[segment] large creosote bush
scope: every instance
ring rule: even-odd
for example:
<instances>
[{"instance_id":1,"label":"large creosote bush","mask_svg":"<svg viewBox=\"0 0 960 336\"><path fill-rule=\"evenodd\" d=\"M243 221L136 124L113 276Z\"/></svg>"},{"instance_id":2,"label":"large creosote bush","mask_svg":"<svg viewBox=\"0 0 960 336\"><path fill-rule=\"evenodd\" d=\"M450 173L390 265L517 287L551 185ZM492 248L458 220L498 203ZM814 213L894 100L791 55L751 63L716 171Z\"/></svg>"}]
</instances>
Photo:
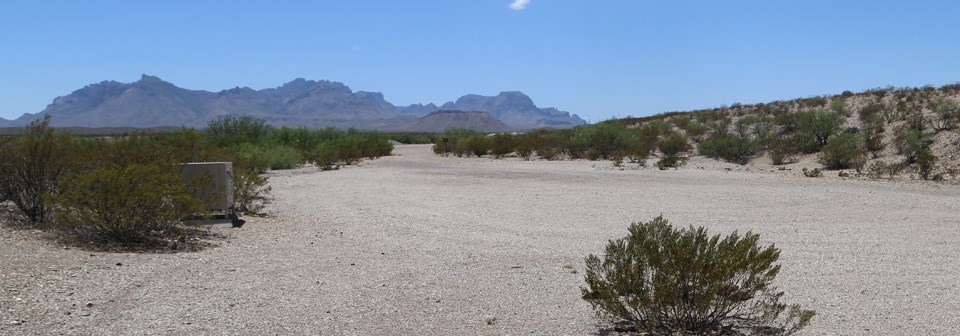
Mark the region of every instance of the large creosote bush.
<instances>
[{"instance_id":1,"label":"large creosote bush","mask_svg":"<svg viewBox=\"0 0 960 336\"><path fill-rule=\"evenodd\" d=\"M68 134L56 133L49 125L50 118L48 115L45 119L31 123L26 129L26 133L22 136L0 139L0 193L3 199L9 199L17 206L33 225L44 225L48 215L49 205L44 199L57 191L57 181L68 173L73 162L71 157L72 141Z\"/></svg>"},{"instance_id":2,"label":"large creosote bush","mask_svg":"<svg viewBox=\"0 0 960 336\"><path fill-rule=\"evenodd\" d=\"M582 297L591 304L600 316L612 318L615 322L624 322L639 330L658 335L688 334L727 334L786 335L794 333L809 323L816 312L780 302L783 293L772 284L780 269L778 261L780 251L774 245L764 246L759 245L759 235L748 232L742 236L735 232L725 237L709 235L704 228L675 229L660 215L647 223L634 223L625 238L610 241L602 257L590 254L586 259L586 287L582 289Z\"/></svg>"},{"instance_id":3,"label":"large creosote bush","mask_svg":"<svg viewBox=\"0 0 960 336\"><path fill-rule=\"evenodd\" d=\"M796 121L797 127L797 131L802 137L797 140L805 140L800 144L806 147L805 150L811 153L816 151L826 144L829 138L840 132L845 120L844 114L831 110L819 108L807 111L798 115Z\"/></svg>"},{"instance_id":4,"label":"large creosote bush","mask_svg":"<svg viewBox=\"0 0 960 336\"><path fill-rule=\"evenodd\" d=\"M99 168L83 173L66 177L60 183L61 193L51 198L58 206L56 220L68 233L94 241L124 244L149 242L150 239L169 235L179 220L201 212L202 204L191 196L174 167L135 164L120 168Z\"/></svg>"},{"instance_id":5,"label":"large creosote bush","mask_svg":"<svg viewBox=\"0 0 960 336\"><path fill-rule=\"evenodd\" d=\"M828 169L846 169L853 168L860 171L866 163L868 158L866 149L863 138L857 134L848 133L844 133L829 139L827 143L822 149L818 157L818 161Z\"/></svg>"}]
</instances>

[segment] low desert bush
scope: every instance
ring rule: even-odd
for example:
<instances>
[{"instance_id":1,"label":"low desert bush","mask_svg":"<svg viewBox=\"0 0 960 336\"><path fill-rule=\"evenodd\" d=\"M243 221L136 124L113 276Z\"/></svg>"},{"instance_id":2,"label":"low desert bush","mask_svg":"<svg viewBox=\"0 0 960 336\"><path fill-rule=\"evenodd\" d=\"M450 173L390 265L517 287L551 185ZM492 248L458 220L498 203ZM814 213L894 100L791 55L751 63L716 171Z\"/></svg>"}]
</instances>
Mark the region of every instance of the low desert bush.
<instances>
[{"instance_id":1,"label":"low desert bush","mask_svg":"<svg viewBox=\"0 0 960 336\"><path fill-rule=\"evenodd\" d=\"M624 151L622 150L618 150L611 153L610 158L612 162L612 163L615 167L619 167L622 166L624 159L626 155Z\"/></svg>"},{"instance_id":2,"label":"low desert bush","mask_svg":"<svg viewBox=\"0 0 960 336\"><path fill-rule=\"evenodd\" d=\"M11 200L33 225L44 225L49 213L49 203L45 198L57 192L58 181L68 173L74 161L70 158L72 143L69 135L56 133L49 125L49 116L42 120L31 123L26 129L26 133L22 136L7 138L0 142L0 173L3 177L0 181L0 194L4 194L2 198Z\"/></svg>"},{"instance_id":3,"label":"low desert bush","mask_svg":"<svg viewBox=\"0 0 960 336\"><path fill-rule=\"evenodd\" d=\"M190 196L175 168L140 165L131 165L124 168L100 168L87 172L66 177L60 182L61 193L50 198L57 204L56 223L75 236L93 241L124 244L147 242L151 238L169 234L179 220L201 212L202 204Z\"/></svg>"},{"instance_id":4,"label":"low desert bush","mask_svg":"<svg viewBox=\"0 0 960 336\"><path fill-rule=\"evenodd\" d=\"M680 154L690 150L691 148L686 137L679 133L675 132L671 132L664 136L657 144L658 149L666 156L677 156Z\"/></svg>"},{"instance_id":5,"label":"low desert bush","mask_svg":"<svg viewBox=\"0 0 960 336\"><path fill-rule=\"evenodd\" d=\"M939 158L931 152L929 148L924 150L919 153L916 162L918 175L924 179L930 179L935 166Z\"/></svg>"},{"instance_id":6,"label":"low desert bush","mask_svg":"<svg viewBox=\"0 0 960 336\"><path fill-rule=\"evenodd\" d=\"M635 142L635 135L623 125L611 123L600 123L600 124L589 126L583 126L575 128L570 139L571 146L586 153L592 150L595 152L595 158L587 157L593 160L602 158L607 159L613 151L623 149L629 147Z\"/></svg>"},{"instance_id":7,"label":"low desert bush","mask_svg":"<svg viewBox=\"0 0 960 336\"><path fill-rule=\"evenodd\" d=\"M874 119L869 122L865 123L865 126L863 130L863 139L865 148L876 156L878 152L882 151L887 145L883 142L885 128L883 122L878 119Z\"/></svg>"},{"instance_id":8,"label":"low desert bush","mask_svg":"<svg viewBox=\"0 0 960 336\"><path fill-rule=\"evenodd\" d=\"M885 175L892 179L902 171L904 165L897 163L887 163L880 161L875 161L867 168L866 173L868 177L873 178L879 178Z\"/></svg>"},{"instance_id":9,"label":"low desert bush","mask_svg":"<svg viewBox=\"0 0 960 336\"><path fill-rule=\"evenodd\" d=\"M814 311L801 309L800 305L788 305L779 301L783 293L772 285L781 268L778 262L780 251L774 246L760 246L759 235L748 232L742 236L735 232L727 236L710 236L705 228L675 229L661 215L646 223L632 223L626 237L608 242L603 257L589 255L586 259L586 287L582 289L582 298L591 304L599 316L608 317L617 322L629 324L638 331L659 335L692 334L701 335L740 334L769 335L790 335L804 328L815 315Z\"/></svg>"},{"instance_id":10,"label":"low desert bush","mask_svg":"<svg viewBox=\"0 0 960 336\"><path fill-rule=\"evenodd\" d=\"M249 161L250 165L259 171L264 172L270 169L277 170L297 168L302 162L301 153L295 148L284 146L266 147L248 143L243 143L234 148L238 159Z\"/></svg>"},{"instance_id":11,"label":"low desert bush","mask_svg":"<svg viewBox=\"0 0 960 336\"><path fill-rule=\"evenodd\" d=\"M665 155L658 160L656 164L660 170L665 170L669 168L677 168L683 166L685 162L684 158L674 155Z\"/></svg>"},{"instance_id":12,"label":"low desert bush","mask_svg":"<svg viewBox=\"0 0 960 336\"><path fill-rule=\"evenodd\" d=\"M435 154L442 155L446 155L453 151L453 146L450 145L449 142L443 142L441 138L440 140L438 140L433 144L432 149Z\"/></svg>"},{"instance_id":13,"label":"low desert bush","mask_svg":"<svg viewBox=\"0 0 960 336\"><path fill-rule=\"evenodd\" d=\"M829 139L827 143L822 149L818 157L818 161L828 169L846 169L853 168L860 171L868 159L863 140L859 135L850 133L844 133Z\"/></svg>"},{"instance_id":14,"label":"low desert bush","mask_svg":"<svg viewBox=\"0 0 960 336\"><path fill-rule=\"evenodd\" d=\"M591 161L595 161L600 159L602 156L601 152L596 149L592 148L588 148L583 154L585 158Z\"/></svg>"},{"instance_id":15,"label":"low desert bush","mask_svg":"<svg viewBox=\"0 0 960 336\"><path fill-rule=\"evenodd\" d=\"M844 114L828 109L817 108L802 113L798 115L796 121L797 133L802 137L797 140L805 140L797 144L808 146L804 150L810 153L818 151L822 146L826 144L828 139L840 132L845 120Z\"/></svg>"},{"instance_id":16,"label":"low desert bush","mask_svg":"<svg viewBox=\"0 0 960 336\"><path fill-rule=\"evenodd\" d=\"M916 129L908 127L899 127L895 134L894 144L899 154L904 155L906 164L911 164L917 161L921 153L929 148L931 141L930 137L921 129Z\"/></svg>"},{"instance_id":17,"label":"low desert bush","mask_svg":"<svg viewBox=\"0 0 960 336\"><path fill-rule=\"evenodd\" d=\"M698 144L698 150L700 154L708 157L725 160L729 162L740 164L746 164L750 159L760 148L759 143L748 138L744 138L731 134L715 134L703 140Z\"/></svg>"},{"instance_id":18,"label":"low desert bush","mask_svg":"<svg viewBox=\"0 0 960 336\"><path fill-rule=\"evenodd\" d=\"M509 134L504 134L496 134L489 138L490 146L490 153L497 158L499 158L507 154L514 152L514 148L516 147L516 143L513 136Z\"/></svg>"},{"instance_id":19,"label":"low desert bush","mask_svg":"<svg viewBox=\"0 0 960 336\"><path fill-rule=\"evenodd\" d=\"M806 168L802 168L802 174L806 177L816 178L821 177L823 176L822 172L819 168L815 168L811 170L809 170Z\"/></svg>"},{"instance_id":20,"label":"low desert bush","mask_svg":"<svg viewBox=\"0 0 960 336\"><path fill-rule=\"evenodd\" d=\"M333 170L334 168L340 160L336 146L328 142L322 142L316 146L312 152L309 160L322 170Z\"/></svg>"},{"instance_id":21,"label":"low desert bush","mask_svg":"<svg viewBox=\"0 0 960 336\"><path fill-rule=\"evenodd\" d=\"M539 157L550 161L554 160L558 158L559 154L554 148L547 148L542 150L537 153Z\"/></svg>"},{"instance_id":22,"label":"low desert bush","mask_svg":"<svg viewBox=\"0 0 960 336\"><path fill-rule=\"evenodd\" d=\"M231 116L227 115L209 122L206 132L211 142L219 146L229 146L236 145L247 142L256 143L267 136L272 127L264 120L245 115L241 116Z\"/></svg>"},{"instance_id":23,"label":"low desert bush","mask_svg":"<svg viewBox=\"0 0 960 336\"><path fill-rule=\"evenodd\" d=\"M795 147L793 141L789 138L778 138L772 142L768 154L774 165L780 165L794 161L795 157L798 153L797 147Z\"/></svg>"},{"instance_id":24,"label":"low desert bush","mask_svg":"<svg viewBox=\"0 0 960 336\"><path fill-rule=\"evenodd\" d=\"M236 212L247 214L258 214L270 201L269 195L272 189L268 184L268 178L251 169L238 168L234 169L233 180L233 198L234 202L233 207Z\"/></svg>"},{"instance_id":25,"label":"low desert bush","mask_svg":"<svg viewBox=\"0 0 960 336\"><path fill-rule=\"evenodd\" d=\"M928 123L935 132L940 132L946 130L951 130L955 128L960 120L960 104L959 104L952 100L945 99L937 102L933 108L933 116L928 119Z\"/></svg>"},{"instance_id":26,"label":"low desert bush","mask_svg":"<svg viewBox=\"0 0 960 336\"><path fill-rule=\"evenodd\" d=\"M485 155L489 152L491 147L491 142L485 135L479 134L470 137L466 139L465 144L467 150L472 154L478 157Z\"/></svg>"},{"instance_id":27,"label":"low desert bush","mask_svg":"<svg viewBox=\"0 0 960 336\"><path fill-rule=\"evenodd\" d=\"M534 149L532 148L534 147L529 144L525 143L520 143L516 146L515 151L518 156L519 156L525 160L530 160L532 157Z\"/></svg>"}]
</instances>

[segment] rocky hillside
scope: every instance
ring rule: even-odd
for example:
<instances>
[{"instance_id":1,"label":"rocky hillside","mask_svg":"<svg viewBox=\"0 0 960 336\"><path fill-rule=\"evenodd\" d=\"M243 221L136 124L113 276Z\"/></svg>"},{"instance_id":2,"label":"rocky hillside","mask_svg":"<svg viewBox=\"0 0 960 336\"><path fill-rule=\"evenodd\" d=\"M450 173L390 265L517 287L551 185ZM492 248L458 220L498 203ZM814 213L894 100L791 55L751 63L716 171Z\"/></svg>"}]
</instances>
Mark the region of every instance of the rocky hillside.
<instances>
[{"instance_id":1,"label":"rocky hillside","mask_svg":"<svg viewBox=\"0 0 960 336\"><path fill-rule=\"evenodd\" d=\"M848 174L868 175L872 173L905 174L915 178L954 179L960 178L960 83L940 87L902 88L891 87L874 89L858 93L846 91L838 95L819 96L755 104L736 104L717 108L683 112L671 112L648 117L621 119L612 122L637 128L652 125L675 129L689 137L695 153L762 169L781 169L792 165L831 168L823 163L825 145L807 149L805 144L797 141L803 127L820 127L824 125L804 125L803 116L839 114L838 129L825 135L823 144L828 144L836 138L837 145L831 148L852 148L868 154L863 162L849 162ZM848 134L852 146L842 146L839 135ZM927 176L922 176L925 164L931 164ZM855 156L841 151L841 155ZM817 122L824 119L812 119Z\"/></svg>"},{"instance_id":2,"label":"rocky hillside","mask_svg":"<svg viewBox=\"0 0 960 336\"><path fill-rule=\"evenodd\" d=\"M339 82L297 79L276 88L257 90L241 87L215 92L185 89L153 76L143 75L139 81L128 83L109 81L89 85L65 96L58 97L42 111L36 114L26 114L13 121L0 119L0 127L12 127L23 126L45 114L51 115L53 126L106 127L137 127L182 126L198 128L205 127L209 121L225 115L248 115L264 119L270 124L292 126L374 129L415 123L418 118L441 109L433 104L398 107L385 100L382 94L377 92L353 92L350 88ZM512 128L527 129L546 126L561 128L586 124L580 117L551 108L537 108L529 97L518 92L511 92L492 97L468 95L444 105L444 109L454 109L487 112L507 122Z\"/></svg>"}]
</instances>

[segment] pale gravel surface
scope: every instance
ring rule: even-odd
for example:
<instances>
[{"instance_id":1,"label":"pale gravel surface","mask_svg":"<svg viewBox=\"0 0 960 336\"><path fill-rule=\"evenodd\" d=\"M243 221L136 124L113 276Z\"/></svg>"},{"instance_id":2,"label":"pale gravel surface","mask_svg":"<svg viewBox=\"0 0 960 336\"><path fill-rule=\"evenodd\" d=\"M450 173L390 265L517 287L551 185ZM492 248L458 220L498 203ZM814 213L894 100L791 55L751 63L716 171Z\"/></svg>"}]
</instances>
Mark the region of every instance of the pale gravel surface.
<instances>
[{"instance_id":1,"label":"pale gravel surface","mask_svg":"<svg viewBox=\"0 0 960 336\"><path fill-rule=\"evenodd\" d=\"M614 170L607 163L522 161L433 157L428 146L398 146L395 155L337 171L317 172L311 169L284 172L270 178L277 201L268 208L272 218L253 218L241 229L215 229L229 236L218 247L195 253L163 254L96 253L60 247L29 230L0 229L0 335L256 335L267 334L382 335L486 334L491 335L582 335L598 332L590 307L579 298L584 255L601 252L607 239L622 237L631 221L646 221L661 213L676 225L704 225L716 234L751 229L782 249L780 285L789 300L819 311L805 335L960 335L960 187L948 184L801 178L782 172L765 173L726 171L702 159L681 170ZM568 264L580 271L577 275L564 268Z\"/></svg>"}]
</instances>

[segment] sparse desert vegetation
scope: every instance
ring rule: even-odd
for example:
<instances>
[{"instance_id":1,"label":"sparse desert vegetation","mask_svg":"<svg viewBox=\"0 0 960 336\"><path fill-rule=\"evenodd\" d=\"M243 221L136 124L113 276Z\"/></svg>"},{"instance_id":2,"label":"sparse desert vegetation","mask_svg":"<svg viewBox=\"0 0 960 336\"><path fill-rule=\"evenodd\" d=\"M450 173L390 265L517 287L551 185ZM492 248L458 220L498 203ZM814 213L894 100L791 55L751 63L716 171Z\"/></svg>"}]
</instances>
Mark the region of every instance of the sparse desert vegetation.
<instances>
[{"instance_id":1,"label":"sparse desert vegetation","mask_svg":"<svg viewBox=\"0 0 960 336\"><path fill-rule=\"evenodd\" d=\"M1 138L3 199L17 208L5 221L4 231L22 215L24 227L58 232L60 242L98 248L200 249L190 247L203 232L177 225L181 219L202 216L205 211L189 191L205 181L181 182L176 164L195 161L234 161L234 210L246 213L268 212L271 216L252 219L266 225L244 230L310 245L321 239L323 247L308 253L332 253L353 262L326 261L328 267L350 266L337 272L312 272L313 285L332 285L327 295L370 295L364 288L335 276L376 267L380 288L401 287L391 305L403 307L400 318L431 322L443 331L462 330L450 324L459 317L427 317L415 297L443 306L450 298L458 308L480 302L479 315L470 318L491 331L550 330L557 332L609 330L658 334L674 333L763 335L849 331L836 315L864 302L854 298L826 307L820 304L831 291L813 289L817 281L856 283L826 276L822 268L795 267L802 261L819 262L809 256L842 249L836 241L812 250L793 243L796 232L817 237L837 228L823 226L838 220L868 229L848 212L856 198L846 197L828 205L816 202L810 213L830 213L833 219L814 226L762 225L760 218L797 218L798 214L784 215L781 203L768 204L770 213L741 225L719 225L721 234L709 236L705 227L675 229L662 217L632 225L626 238L610 240L602 255L588 245L608 238L613 224L603 222L589 236L566 240L560 246L546 241L510 253L528 261L510 261L496 252L477 269L455 268L494 294L482 294L454 285L446 268L431 268L430 276L414 275L418 282L433 283L430 294L410 289L406 262L427 258L420 249L400 253L397 246L424 244L446 252L433 261L471 260L472 253L484 254L500 239L518 239L585 230L573 222L507 237L484 230L493 224L499 232L525 217L539 223L562 218L611 218L603 212L635 213L610 199L637 199L611 191L625 187L659 190L680 203L651 199L663 211L708 207L712 211L686 217L710 224L713 214L756 204L759 200L736 200L716 192L746 182L742 196L795 183L822 189L823 179L791 180L785 170L796 168L799 176L854 178L900 181L905 172L920 180L955 179L956 103L952 86L933 90L889 89L762 104L616 120L564 130L540 129L522 133L489 134L455 128L441 134L383 134L350 130L274 127L249 116L215 119L204 132L187 129L106 137L78 137L54 130L45 121L32 124L23 135ZM378 253L388 261L376 261L354 240L371 235L365 221L400 217L407 221L387 220L386 232L397 244ZM615 172L633 164L646 179L658 178L654 169L644 169L650 159L659 170L686 167L676 175L693 194L677 193L673 179L664 174L654 183ZM493 308L501 300L512 301L506 306L556 306L573 325L553 328L531 307L520 310ZM459 185L480 179L516 187L536 180L534 189L483 189L483 196L463 198ZM751 174L726 176L732 167L766 167L782 172L773 181L761 183ZM429 143L433 145L406 146L400 155L335 172L320 173L391 154L395 146L388 140ZM430 220L431 212L461 224L477 238L442 242L460 229ZM333 324L332 330L371 326L343 324L345 317L325 316L346 308L339 302L322 316L304 315ZM593 190L600 212L576 213L582 188ZM926 326L873 323L862 331L947 330ZM530 287L552 282L552 293L535 299ZM328 218L335 218L333 232L307 234ZM273 220L286 225L309 213L306 226L268 228ZM264 247L262 237L240 232L247 246ZM777 288L790 288L791 299L819 312L780 302L786 293ZM899 280L882 277L873 279L879 287L899 286ZM781 250L752 232L761 232L779 246L791 246L781 261ZM268 258L286 258L290 247L281 244ZM587 255L582 278L574 265L569 261ZM312 197L318 185L341 197ZM877 185L853 184L842 188L896 190ZM916 93L925 94L893 103L883 98ZM539 199L538 189L560 201L560 206ZM610 160L617 169L597 169L596 160ZM495 213L469 215L477 207L500 209ZM428 221L441 233L430 233L415 223ZM479 243L464 256L450 249ZM919 201L946 206L938 194ZM820 198L804 193L787 197L794 201ZM781 271L781 262L793 264L799 274ZM136 257L149 264L163 259L146 254ZM410 211L411 204L441 204ZM907 187L931 193L922 183ZM590 319L589 307L605 319ZM196 253L219 254L231 247ZM128 325L119 330L136 331L140 325ZM274 273L273 266L260 265L258 269ZM547 269L562 270L561 275L543 273ZM591 307L570 301L580 297ZM399 254L401 259L387 258L388 252ZM405 331L420 333L428 330L412 328ZM22 237L26 231L6 231ZM271 193L280 194L273 205ZM450 155L471 160L450 160Z\"/></svg>"},{"instance_id":2,"label":"sparse desert vegetation","mask_svg":"<svg viewBox=\"0 0 960 336\"><path fill-rule=\"evenodd\" d=\"M475 156L491 155L500 158L512 153L527 160L538 158L549 160L567 159L611 160L616 167L625 161L644 164L647 158L657 158L657 167L666 168L679 166L691 156L699 155L740 165L764 167L767 158L774 167L804 161L802 168L834 170L852 169L856 176L871 177L863 169L873 162L898 162L902 169L889 176L905 176L901 172L911 172L907 176L918 179L956 180L960 169L960 134L956 131L960 117L960 92L954 84L937 88L879 88L857 93L847 91L839 95L813 97L748 105L738 104L712 109L684 112L672 112L648 117L616 119L567 130L542 129L510 136L503 134L492 137L466 130L452 130L434 139L437 154L463 156L468 153Z\"/></svg>"},{"instance_id":3,"label":"sparse desert vegetation","mask_svg":"<svg viewBox=\"0 0 960 336\"><path fill-rule=\"evenodd\" d=\"M250 215L260 211L269 200L270 187L262 174L272 169L294 169L311 160L322 167L355 163L363 158L374 158L391 153L392 146L383 135L331 129L314 130L269 127L261 120L245 116L233 117L228 116L212 121L205 132L184 129L163 133L138 133L107 137L79 137L49 127L49 118L31 124L23 134L0 138L0 192L5 200L10 200L25 218L25 226L60 232L63 241L90 242L96 246L166 246L166 241L184 239L176 224L182 219L202 218L206 211L190 189L199 187L204 181L181 182L178 164L189 162L233 162L233 210Z\"/></svg>"},{"instance_id":4,"label":"sparse desert vegetation","mask_svg":"<svg viewBox=\"0 0 960 336\"><path fill-rule=\"evenodd\" d=\"M526 161L519 157L496 160L437 156L428 145L398 146L394 155L325 173L312 166L268 172L274 200L262 210L270 215L250 218L241 229L215 228L211 231L224 236L217 247L191 253L153 254L91 252L38 239L34 231L0 226L0 252L7 262L0 264L6 296L0 298L0 321L18 321L19 325L0 324L2 334L67 333L141 334L157 330L170 334L197 332L209 328L238 333L299 333L376 334L388 327L396 334L571 334L614 333L618 326L596 317L590 303L582 299L581 288L587 288L585 255L602 256L609 241L624 238L628 222L647 222L661 213L675 225L694 224L723 239L734 232L759 234L757 248L777 247L781 267L772 284L785 294L780 300L818 313L799 335L956 334L960 322L953 312L960 310L951 281L960 276L949 264L960 240L955 229L958 191L949 184L902 180L887 181L833 180L834 172L822 178L691 168L713 159L692 156L684 169L661 172L657 168L620 171L586 160Z\"/></svg>"}]
</instances>

